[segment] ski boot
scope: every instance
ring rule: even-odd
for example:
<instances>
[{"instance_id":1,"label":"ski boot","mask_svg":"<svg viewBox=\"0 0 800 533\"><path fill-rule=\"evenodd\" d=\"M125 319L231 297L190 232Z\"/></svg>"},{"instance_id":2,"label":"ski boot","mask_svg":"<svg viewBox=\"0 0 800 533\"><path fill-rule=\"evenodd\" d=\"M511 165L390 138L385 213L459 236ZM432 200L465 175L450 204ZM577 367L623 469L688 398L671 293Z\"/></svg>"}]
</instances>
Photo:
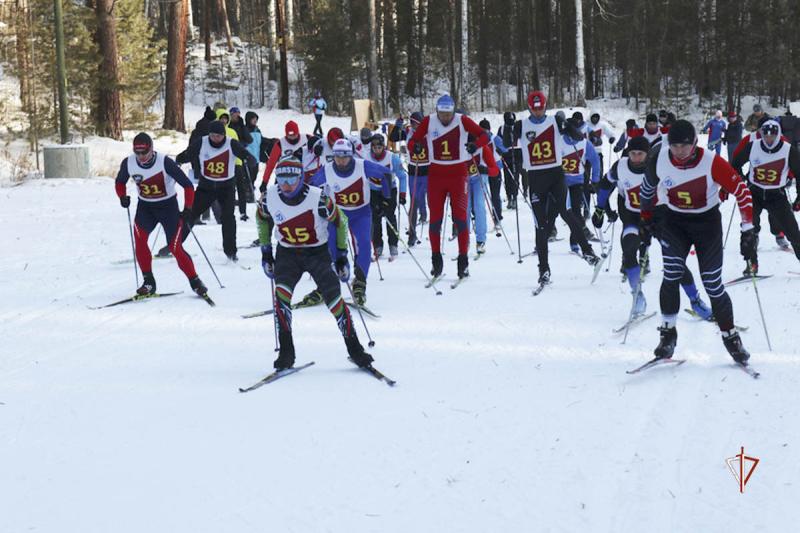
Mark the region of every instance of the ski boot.
<instances>
[{"instance_id":1,"label":"ski boot","mask_svg":"<svg viewBox=\"0 0 800 533\"><path fill-rule=\"evenodd\" d=\"M540 274L538 279L538 283L541 285L549 284L551 279L551 274L549 268L547 268L543 270L540 270Z\"/></svg>"},{"instance_id":2,"label":"ski boot","mask_svg":"<svg viewBox=\"0 0 800 533\"><path fill-rule=\"evenodd\" d=\"M321 304L323 301L323 297L321 293L317 288L303 297L303 299L297 304L293 306L293 308L312 307Z\"/></svg>"},{"instance_id":3,"label":"ski boot","mask_svg":"<svg viewBox=\"0 0 800 533\"><path fill-rule=\"evenodd\" d=\"M553 228L550 233L548 237L548 242L555 242L557 239L558 232L556 227L554 225Z\"/></svg>"},{"instance_id":4,"label":"ski boot","mask_svg":"<svg viewBox=\"0 0 800 533\"><path fill-rule=\"evenodd\" d=\"M578 244L570 244L570 246L571 252L577 255L581 255L580 252L580 248Z\"/></svg>"},{"instance_id":5,"label":"ski boot","mask_svg":"<svg viewBox=\"0 0 800 533\"><path fill-rule=\"evenodd\" d=\"M236 252L234 252L230 254L226 254L227 257L229 261L236 263L238 262L238 256Z\"/></svg>"},{"instance_id":6,"label":"ski boot","mask_svg":"<svg viewBox=\"0 0 800 533\"><path fill-rule=\"evenodd\" d=\"M274 361L273 366L276 371L286 370L293 367L295 362L295 351L291 334L292 333L280 331L279 336L279 357Z\"/></svg>"},{"instance_id":7,"label":"ski boot","mask_svg":"<svg viewBox=\"0 0 800 533\"><path fill-rule=\"evenodd\" d=\"M743 275L746 276L754 276L758 274L758 263L755 261L749 261L745 269L743 271Z\"/></svg>"},{"instance_id":8,"label":"ski boot","mask_svg":"<svg viewBox=\"0 0 800 533\"><path fill-rule=\"evenodd\" d=\"M248 221L249 219L248 215L246 213L242 213L240 216L240 221Z\"/></svg>"},{"instance_id":9,"label":"ski boot","mask_svg":"<svg viewBox=\"0 0 800 533\"><path fill-rule=\"evenodd\" d=\"M516 210L517 208L517 203L516 198L509 198L507 202L507 209L512 210Z\"/></svg>"},{"instance_id":10,"label":"ski boot","mask_svg":"<svg viewBox=\"0 0 800 533\"><path fill-rule=\"evenodd\" d=\"M776 237L776 242L779 247L783 250L787 251L791 249L790 245L783 232L780 232Z\"/></svg>"},{"instance_id":11,"label":"ski boot","mask_svg":"<svg viewBox=\"0 0 800 533\"><path fill-rule=\"evenodd\" d=\"M143 272L143 282L142 286L137 289L137 295L142 296L150 296L156 294L156 282L152 273L153 272Z\"/></svg>"},{"instance_id":12,"label":"ski boot","mask_svg":"<svg viewBox=\"0 0 800 533\"><path fill-rule=\"evenodd\" d=\"M593 267L599 263L601 259L594 252L591 248L583 254L583 259Z\"/></svg>"},{"instance_id":13,"label":"ski boot","mask_svg":"<svg viewBox=\"0 0 800 533\"><path fill-rule=\"evenodd\" d=\"M458 278L464 278L469 276L468 267L468 256L465 254L460 254L457 258Z\"/></svg>"},{"instance_id":14,"label":"ski boot","mask_svg":"<svg viewBox=\"0 0 800 533\"><path fill-rule=\"evenodd\" d=\"M633 316L639 316L644 315L646 311L646 300L641 290L640 289L637 295L636 293L633 309Z\"/></svg>"},{"instance_id":15,"label":"ski boot","mask_svg":"<svg viewBox=\"0 0 800 533\"><path fill-rule=\"evenodd\" d=\"M366 352L355 335L352 335L344 338L347 348L350 360L355 364L361 368L369 367L374 360L370 354Z\"/></svg>"},{"instance_id":16,"label":"ski boot","mask_svg":"<svg viewBox=\"0 0 800 533\"><path fill-rule=\"evenodd\" d=\"M713 320L713 313L711 309L702 299L699 294L695 299L691 300L691 305L692 309L698 316L704 320L710 321Z\"/></svg>"},{"instance_id":17,"label":"ski boot","mask_svg":"<svg viewBox=\"0 0 800 533\"><path fill-rule=\"evenodd\" d=\"M353 282L353 295L354 301L357 305L362 306L366 304L366 288L367 286L366 279L360 268L356 267L355 274L355 278Z\"/></svg>"},{"instance_id":18,"label":"ski boot","mask_svg":"<svg viewBox=\"0 0 800 533\"><path fill-rule=\"evenodd\" d=\"M389 245L390 256L390 260L393 260L397 258L399 253L398 248L396 245Z\"/></svg>"},{"instance_id":19,"label":"ski boot","mask_svg":"<svg viewBox=\"0 0 800 533\"><path fill-rule=\"evenodd\" d=\"M189 280L191 289L199 296L203 297L202 296L206 295L208 291L207 288L200 279L199 277L195 276Z\"/></svg>"},{"instance_id":20,"label":"ski boot","mask_svg":"<svg viewBox=\"0 0 800 533\"><path fill-rule=\"evenodd\" d=\"M662 325L658 329L660 333L660 340L658 346L655 348L654 353L655 357L659 359L669 359L673 356L677 340L677 331L675 327L671 327L666 325Z\"/></svg>"},{"instance_id":21,"label":"ski boot","mask_svg":"<svg viewBox=\"0 0 800 533\"><path fill-rule=\"evenodd\" d=\"M168 245L167 245L163 247L159 249L159 250L156 254L157 257L162 258L167 258L172 256L172 254L170 250Z\"/></svg>"},{"instance_id":22,"label":"ski boot","mask_svg":"<svg viewBox=\"0 0 800 533\"><path fill-rule=\"evenodd\" d=\"M442 275L443 267L443 261L441 253L437 253L433 252L431 257L432 261L432 266L431 275L434 277L438 277Z\"/></svg>"},{"instance_id":23,"label":"ski boot","mask_svg":"<svg viewBox=\"0 0 800 533\"><path fill-rule=\"evenodd\" d=\"M476 251L478 255L482 255L482 254L486 253L485 242L477 242L476 245Z\"/></svg>"},{"instance_id":24,"label":"ski boot","mask_svg":"<svg viewBox=\"0 0 800 533\"><path fill-rule=\"evenodd\" d=\"M731 356L737 363L746 364L750 356L749 352L744 348L739 333L734 329L722 332L723 343Z\"/></svg>"}]
</instances>

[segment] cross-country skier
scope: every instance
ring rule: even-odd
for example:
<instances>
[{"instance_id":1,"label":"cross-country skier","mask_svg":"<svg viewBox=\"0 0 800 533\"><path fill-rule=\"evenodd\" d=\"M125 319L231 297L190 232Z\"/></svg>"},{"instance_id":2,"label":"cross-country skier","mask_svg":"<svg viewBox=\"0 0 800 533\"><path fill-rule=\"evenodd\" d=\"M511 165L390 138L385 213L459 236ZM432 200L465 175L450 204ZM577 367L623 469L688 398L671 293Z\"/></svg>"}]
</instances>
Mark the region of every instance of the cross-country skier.
<instances>
[{"instance_id":1,"label":"cross-country skier","mask_svg":"<svg viewBox=\"0 0 800 533\"><path fill-rule=\"evenodd\" d=\"M347 257L347 219L332 200L325 195L321 189L304 183L304 166L299 160L288 158L279 161L275 168L276 184L269 187L259 202L257 221L262 254L262 266L267 276L275 280L274 308L279 334L279 355L273 366L278 370L290 368L295 364L295 353L292 334L292 292L303 274L308 271L319 288L330 311L336 319L351 360L360 367L370 366L374 358L364 350L358 339L351 316L341 295L340 282L347 282L349 275L349 265ZM335 263L331 256L327 245L329 223L335 224L337 249ZM273 257L272 240L273 228L277 236L277 252Z\"/></svg>"},{"instance_id":2,"label":"cross-country skier","mask_svg":"<svg viewBox=\"0 0 800 533\"><path fill-rule=\"evenodd\" d=\"M375 255L379 257L383 254L383 219L386 218L387 222L396 229L398 228L396 213L398 198L398 178L399 180L399 205L405 205L407 198L407 174L402 164L400 156L387 150L385 136L381 133L377 133L372 136L364 160L372 162L383 167L394 176L388 205L385 205L385 200L379 195L372 196L373 219L372 238ZM388 239L391 261L398 256L398 236L387 226ZM369 183L373 191L380 191L382 184L380 179L370 178Z\"/></svg>"},{"instance_id":3,"label":"cross-country skier","mask_svg":"<svg viewBox=\"0 0 800 533\"><path fill-rule=\"evenodd\" d=\"M314 153L313 147L319 138L312 135L301 135L297 123L290 120L285 125L285 135L274 144L262 176L261 191L265 190L273 170L278 161L282 158L291 156L297 158L303 163L304 173L304 179L308 180L320 166L320 157Z\"/></svg>"},{"instance_id":4,"label":"cross-country skier","mask_svg":"<svg viewBox=\"0 0 800 533\"><path fill-rule=\"evenodd\" d=\"M623 225L620 241L623 254L623 266L632 294L636 295L633 315L643 315L646 310L646 301L641 290L640 279L646 272L642 273L641 263L650 245L649 241L642 243L640 231L641 186L645 175L646 161L650 147L648 141L643 137L638 137L631 140L628 146L628 154L615 163L601 181L598 194L597 205L592 221L596 228L602 228L604 215L607 211L609 220L613 222L619 217ZM709 321L712 316L712 310L703 302L695 285L693 277L689 269L685 268L680 284L690 300L692 308L698 316ZM616 186L618 192L616 213L610 209L609 202L611 193ZM637 250L641 259L637 261ZM665 206L656 209L667 209Z\"/></svg>"},{"instance_id":5,"label":"cross-country skier","mask_svg":"<svg viewBox=\"0 0 800 533\"><path fill-rule=\"evenodd\" d=\"M723 119L721 110L717 110L713 118L708 121L702 129L701 133L709 132L708 141L707 145L710 150L714 150L718 156L721 152L721 145L724 137L727 124Z\"/></svg>"},{"instance_id":6,"label":"cross-country skier","mask_svg":"<svg viewBox=\"0 0 800 533\"><path fill-rule=\"evenodd\" d=\"M373 162L354 158L351 143L345 139L338 139L333 148L333 161L325 164L311 179L310 184L322 188L328 197L333 198L339 209L343 211L347 218L350 232L353 238L353 252L355 264L355 279L353 283L353 295L356 303L363 306L366 302L366 290L371 258L372 197L376 192L382 209L389 209L391 204L392 178L390 171L386 168ZM322 302L322 294L317 288L302 299L301 306L315 305ZM331 237L328 242L332 257L336 252L336 241ZM377 191L373 191L371 184L374 181L381 184Z\"/></svg>"},{"instance_id":7,"label":"cross-country skier","mask_svg":"<svg viewBox=\"0 0 800 533\"><path fill-rule=\"evenodd\" d=\"M148 242L149 235L158 223L162 225L171 252L181 269L189 280L191 288L199 295L204 295L208 290L197 275L191 258L183 249L180 235L184 222L192 219L192 207L194 200L194 190L191 182L177 164L170 158L153 150L153 141L147 133L141 132L133 139L133 154L125 158L122 162L115 181L115 189L122 207L127 209L130 205L130 198L125 191L128 178L132 178L138 190L138 199L135 217L134 239L136 260L143 274L143 285L136 291L140 296L154 295L156 291L156 283L152 270L152 257ZM176 183L183 187L184 195L184 209L182 213L178 209L175 187Z\"/></svg>"},{"instance_id":8,"label":"cross-country skier","mask_svg":"<svg viewBox=\"0 0 800 533\"><path fill-rule=\"evenodd\" d=\"M236 220L234 215L235 159L240 158L252 166L254 158L239 142L226 136L226 128L221 121L213 121L209 128L209 134L197 140L177 156L176 160L178 164L190 163L200 169L199 181L192 212L191 226L202 213L217 201L221 208L222 235L224 252L231 261L238 261L236 239ZM188 226L183 231L183 241L188 237Z\"/></svg>"},{"instance_id":9,"label":"cross-country skier","mask_svg":"<svg viewBox=\"0 0 800 533\"><path fill-rule=\"evenodd\" d=\"M468 220L474 219L474 229L476 241L476 251L479 255L485 253L485 249L487 225L486 207L489 182L489 176L499 176L499 171L495 159L494 145L490 143L482 147L473 157L473 162L469 164L468 193ZM489 135L490 127L481 126ZM472 135L467 138L473 140Z\"/></svg>"},{"instance_id":10,"label":"cross-country skier","mask_svg":"<svg viewBox=\"0 0 800 533\"><path fill-rule=\"evenodd\" d=\"M429 238L432 250L432 274L437 277L442 275L443 261L440 248L445 199L449 195L453 219L458 231L458 278L468 277L468 261L469 233L467 219L467 161L483 146L489 142L489 138L480 126L467 116L459 113L455 113L455 103L449 95L443 95L437 101L435 113L424 118L409 140L409 150L413 153L420 154L427 149L430 159L428 196L430 212ZM468 142L466 137L470 134L475 135L475 142Z\"/></svg>"},{"instance_id":11,"label":"cross-country skier","mask_svg":"<svg viewBox=\"0 0 800 533\"><path fill-rule=\"evenodd\" d=\"M600 113L594 113L590 116L590 120L586 127L588 138L591 143L596 149L600 164L600 175L604 174L604 159L602 147L603 145L603 135L608 138L609 145L613 145L616 138L608 123L604 120L601 120Z\"/></svg>"},{"instance_id":12,"label":"cross-country skier","mask_svg":"<svg viewBox=\"0 0 800 533\"><path fill-rule=\"evenodd\" d=\"M427 197L429 160L427 151L424 147L419 155L409 151L408 172L410 198L409 207L408 247L414 247L418 242L416 228L418 221L424 224L427 220ZM393 142L408 141L424 118L422 112L416 111L410 114L410 125L403 129L395 128L392 133ZM427 139L422 139L423 147L427 145Z\"/></svg>"},{"instance_id":13,"label":"cross-country skier","mask_svg":"<svg viewBox=\"0 0 800 533\"><path fill-rule=\"evenodd\" d=\"M756 246L746 255L744 248L742 254L747 264L745 275L756 274L758 269L757 245L761 211L765 210L775 219L793 247L796 256L800 259L800 231L795 217L792 211L800 211L800 181L794 180L798 194L793 204L789 203L786 193L789 172L800 177L800 151L782 138L780 124L775 119L768 119L760 128L760 138L746 145L734 156L733 167L743 175L742 167L749 162L747 178L753 201L753 220L756 236Z\"/></svg>"},{"instance_id":14,"label":"cross-country skier","mask_svg":"<svg viewBox=\"0 0 800 533\"><path fill-rule=\"evenodd\" d=\"M539 261L539 285L550 283L550 268L548 258L548 241L550 222L548 218L548 202L554 202L558 213L570 228L571 233L576 239L583 253L583 258L594 267L600 261L585 237L580 222L566 207L566 185L562 166L563 142L563 135L567 132L565 124L554 116L547 116L546 111L547 99L542 91L531 91L528 96L529 117L518 122L516 134L522 146L522 165L529 177L530 199L533 210L536 233L536 248Z\"/></svg>"},{"instance_id":15,"label":"cross-country skier","mask_svg":"<svg viewBox=\"0 0 800 533\"><path fill-rule=\"evenodd\" d=\"M651 113L646 116L644 128L633 128L626 131L628 138L632 138L642 136L647 139L652 148L663 141L662 140L666 135L668 128L667 126L659 127L659 119L655 114Z\"/></svg>"},{"instance_id":16,"label":"cross-country skier","mask_svg":"<svg viewBox=\"0 0 800 533\"><path fill-rule=\"evenodd\" d=\"M571 211L577 220L581 230L586 238L590 236L582 215L583 210L588 210L588 202L585 193L591 190L600 181L600 161L594 147L580 131L578 123L573 117L567 120L570 126L563 136L562 151L562 167L565 177L570 207ZM571 233L570 238L570 249L576 254L580 250L577 237ZM590 179L587 179L586 166L590 168ZM556 219L552 218L549 223L554 223Z\"/></svg>"},{"instance_id":17,"label":"cross-country skier","mask_svg":"<svg viewBox=\"0 0 800 533\"><path fill-rule=\"evenodd\" d=\"M327 133L324 141L317 142L313 148L315 155L319 157L323 165L332 161L334 157L333 151L333 147L337 140L344 139L344 133L339 127L332 127Z\"/></svg>"},{"instance_id":18,"label":"cross-country skier","mask_svg":"<svg viewBox=\"0 0 800 533\"><path fill-rule=\"evenodd\" d=\"M503 124L498 129L494 142L503 159L503 178L506 195L508 209L516 209L518 192L522 162L521 147L518 139L515 135L517 121L516 116L512 111L506 111L503 116ZM527 186L527 176L524 181Z\"/></svg>"},{"instance_id":19,"label":"cross-country skier","mask_svg":"<svg viewBox=\"0 0 800 533\"><path fill-rule=\"evenodd\" d=\"M657 358L672 358L677 340L676 323L680 302L678 285L686 268L685 261L693 244L696 251L702 280L710 299L714 317L721 331L725 347L736 362L745 364L750 355L746 350L734 325L733 306L722 282L722 227L719 209L719 192L721 188L736 196L742 221L742 250L750 254L757 243L752 221L752 200L750 192L733 167L721 157L697 146L697 136L693 125L685 120L679 120L672 124L667 138L668 146L655 146L648 158L646 172L641 189L641 231L644 240L654 235L661 241L664 264L664 273L660 293L661 310L663 319L660 330L660 341L654 352ZM659 219L653 219L656 192L667 208Z\"/></svg>"},{"instance_id":20,"label":"cross-country skier","mask_svg":"<svg viewBox=\"0 0 800 533\"><path fill-rule=\"evenodd\" d=\"M324 115L325 110L327 110L327 104L320 91L316 91L313 99L309 100L309 107L314 114L316 123L313 131L314 135L320 138L323 136L323 131L321 125L321 121Z\"/></svg>"}]
</instances>

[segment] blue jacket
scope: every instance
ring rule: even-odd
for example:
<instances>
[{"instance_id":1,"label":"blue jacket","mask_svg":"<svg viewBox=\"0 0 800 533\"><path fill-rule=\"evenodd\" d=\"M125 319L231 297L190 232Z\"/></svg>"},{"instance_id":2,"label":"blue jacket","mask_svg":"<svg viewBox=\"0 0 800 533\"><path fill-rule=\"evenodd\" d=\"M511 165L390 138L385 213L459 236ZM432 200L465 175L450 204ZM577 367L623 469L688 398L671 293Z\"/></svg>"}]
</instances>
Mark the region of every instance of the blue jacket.
<instances>
[{"instance_id":1,"label":"blue jacket","mask_svg":"<svg viewBox=\"0 0 800 533\"><path fill-rule=\"evenodd\" d=\"M256 127L250 133L253 140L246 147L247 151L252 155L257 162L260 160L260 151L262 139L262 134L260 130Z\"/></svg>"},{"instance_id":2,"label":"blue jacket","mask_svg":"<svg viewBox=\"0 0 800 533\"><path fill-rule=\"evenodd\" d=\"M703 128L701 133L705 133L709 130L709 141L721 139L726 129L726 123L724 120L715 118L710 120L709 120Z\"/></svg>"}]
</instances>

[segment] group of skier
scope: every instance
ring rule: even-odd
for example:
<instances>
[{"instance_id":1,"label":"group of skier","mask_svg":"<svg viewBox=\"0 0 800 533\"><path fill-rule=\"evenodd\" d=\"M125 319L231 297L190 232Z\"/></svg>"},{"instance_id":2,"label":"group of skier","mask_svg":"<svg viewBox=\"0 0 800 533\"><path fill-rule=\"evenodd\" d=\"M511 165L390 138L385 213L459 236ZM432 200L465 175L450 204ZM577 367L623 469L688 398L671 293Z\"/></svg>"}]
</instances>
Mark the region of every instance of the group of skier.
<instances>
[{"instance_id":1,"label":"group of skier","mask_svg":"<svg viewBox=\"0 0 800 533\"><path fill-rule=\"evenodd\" d=\"M695 126L664 111L647 115L643 129L630 122L613 150L623 155L604 173L601 148L604 135L613 146L615 134L596 112L587 124L579 111L567 119L563 113L547 114L547 96L539 90L528 94L528 115L520 119L508 111L495 136L486 120L477 123L458 109L449 94L440 97L432 114L413 113L407 126L400 120L385 133L367 128L350 137L334 127L325 135L302 135L296 122L286 122L284 136L272 142L271 150L250 150L231 136L225 121L216 120L174 160L154 151L151 138L143 132L134 139L134 154L122 161L115 185L122 207L131 205L124 184L132 177L140 195L135 218L135 256L145 278L137 293L142 297L157 295L147 237L159 222L164 228L169 248L196 293L207 298L207 292L182 244L201 215L216 201L221 211L223 248L229 259L236 260L236 222L233 214L237 167L247 168L252 180L260 159L266 159L256 217L264 272L274 283L273 305L279 348L275 372L290 371L295 361L291 327L293 290L304 272L309 272L318 286L299 303L306 306L325 302L336 320L353 363L372 371L372 358L360 344L339 283L349 284L355 308L364 309L370 264L382 257L384 222L391 261L398 256L398 241L411 249L420 242L417 221L427 222L432 261L428 286L433 286L445 273L441 245L448 208L458 244L457 279L453 287L469 276L470 227L476 236L476 258L485 252L488 213L496 230L502 231L501 181L505 181L506 208L515 211L520 190L533 215L539 272L537 294L552 281L548 247L558 215L568 224L571 249L598 272L603 259L594 252L586 224L592 192L598 195L591 223L600 230L605 219L622 221L622 263L633 297L630 325L645 316L646 302L641 288L652 238L660 242L665 267L660 292L662 321L653 364L672 359L677 339L676 320L680 305L679 285L688 296L694 313L719 325L725 347L736 362L746 367L749 356L734 325L732 305L721 279L723 241L719 205L730 194L736 198L742 222L740 246L750 276L757 273L758 216L766 209L787 236L800 260L800 232L791 209L800 210L800 195L790 206L785 191L791 176L800 172L799 151L781 135L780 123L767 117L736 148L732 164L710 150L698 147ZM702 281L711 305L704 304L685 262L692 247L697 255ZM406 241L400 236L397 220L398 204L406 210L409 222ZM406 142L409 171L386 143ZM189 162L199 183L196 190L178 164ZM179 212L175 184L184 188L184 208ZM612 191L617 188L616 211L611 207ZM746 183L742 178L744 164L750 163ZM355 266L350 286L350 256Z\"/></svg>"}]
</instances>

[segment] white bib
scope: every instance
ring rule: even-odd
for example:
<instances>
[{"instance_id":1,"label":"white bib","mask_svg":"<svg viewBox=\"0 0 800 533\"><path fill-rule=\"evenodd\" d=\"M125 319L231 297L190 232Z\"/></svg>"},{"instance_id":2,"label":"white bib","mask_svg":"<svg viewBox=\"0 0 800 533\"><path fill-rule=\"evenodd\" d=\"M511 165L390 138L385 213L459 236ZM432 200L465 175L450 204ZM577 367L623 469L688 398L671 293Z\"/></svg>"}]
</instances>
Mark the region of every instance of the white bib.
<instances>
[{"instance_id":1,"label":"white bib","mask_svg":"<svg viewBox=\"0 0 800 533\"><path fill-rule=\"evenodd\" d=\"M672 211L687 213L701 213L709 210L719 204L719 186L713 179L711 172L715 154L701 148L696 149L701 152L700 160L695 167L686 169L676 167L670 162L668 146L663 146L659 153L656 165L656 174L659 178L658 189L658 203L667 205Z\"/></svg>"},{"instance_id":2,"label":"white bib","mask_svg":"<svg viewBox=\"0 0 800 533\"><path fill-rule=\"evenodd\" d=\"M138 198L143 201L152 202L164 200L175 196L175 181L171 176L166 173L164 165L164 156L156 152L156 158L151 168L144 168L139 165L134 154L130 155L127 159L127 168L129 176L132 178L138 189Z\"/></svg>"},{"instance_id":3,"label":"white bib","mask_svg":"<svg viewBox=\"0 0 800 533\"><path fill-rule=\"evenodd\" d=\"M235 157L231 149L231 140L228 136L219 148L212 146L207 135L202 140L199 156L201 172L204 177L209 180L219 182L228 180L233 178L235 174Z\"/></svg>"},{"instance_id":4,"label":"white bib","mask_svg":"<svg viewBox=\"0 0 800 533\"><path fill-rule=\"evenodd\" d=\"M328 221L319 215L318 210L322 189L313 186L309 186L309 191L301 203L297 205L287 205L280 196L277 185L271 185L267 191L267 209L275 222L274 230L279 245L289 248L303 248L319 246L328 243Z\"/></svg>"},{"instance_id":5,"label":"white bib","mask_svg":"<svg viewBox=\"0 0 800 533\"><path fill-rule=\"evenodd\" d=\"M358 209L370 203L371 194L369 184L364 171L364 161L356 158L354 170L351 175L346 177L342 177L337 174L333 167L333 163L328 163L324 166L326 189L328 194L342 210L351 211Z\"/></svg>"},{"instance_id":6,"label":"white bib","mask_svg":"<svg viewBox=\"0 0 800 533\"><path fill-rule=\"evenodd\" d=\"M585 170L586 150L587 139L583 139L572 145L564 141L562 151L562 167L565 174L573 176L578 175L583 175Z\"/></svg>"},{"instance_id":7,"label":"white bib","mask_svg":"<svg viewBox=\"0 0 800 533\"><path fill-rule=\"evenodd\" d=\"M453 118L447 126L442 125L435 113L429 116L428 132L426 137L429 161L442 165L453 165L468 161L471 157L465 146L468 135L464 127L459 113L455 113Z\"/></svg>"},{"instance_id":8,"label":"white bib","mask_svg":"<svg viewBox=\"0 0 800 533\"><path fill-rule=\"evenodd\" d=\"M645 174L643 168L641 173L636 173L630 170L629 165L629 159L627 156L620 159L617 168L617 187L619 192L624 198L626 208L633 212L639 213L641 209L641 201L640 192Z\"/></svg>"},{"instance_id":9,"label":"white bib","mask_svg":"<svg viewBox=\"0 0 800 533\"><path fill-rule=\"evenodd\" d=\"M763 149L761 140L757 140L751 143L750 160L750 167L748 175L749 182L764 189L779 189L786 186L788 178L788 165L790 146L788 142L783 142L781 148L774 153L768 153Z\"/></svg>"},{"instance_id":10,"label":"white bib","mask_svg":"<svg viewBox=\"0 0 800 533\"><path fill-rule=\"evenodd\" d=\"M521 133L519 141L522 147L522 162L524 170L540 170L562 166L562 150L561 146L563 142L559 133L555 117L548 115L541 124L537 124L526 118L521 121Z\"/></svg>"}]
</instances>

